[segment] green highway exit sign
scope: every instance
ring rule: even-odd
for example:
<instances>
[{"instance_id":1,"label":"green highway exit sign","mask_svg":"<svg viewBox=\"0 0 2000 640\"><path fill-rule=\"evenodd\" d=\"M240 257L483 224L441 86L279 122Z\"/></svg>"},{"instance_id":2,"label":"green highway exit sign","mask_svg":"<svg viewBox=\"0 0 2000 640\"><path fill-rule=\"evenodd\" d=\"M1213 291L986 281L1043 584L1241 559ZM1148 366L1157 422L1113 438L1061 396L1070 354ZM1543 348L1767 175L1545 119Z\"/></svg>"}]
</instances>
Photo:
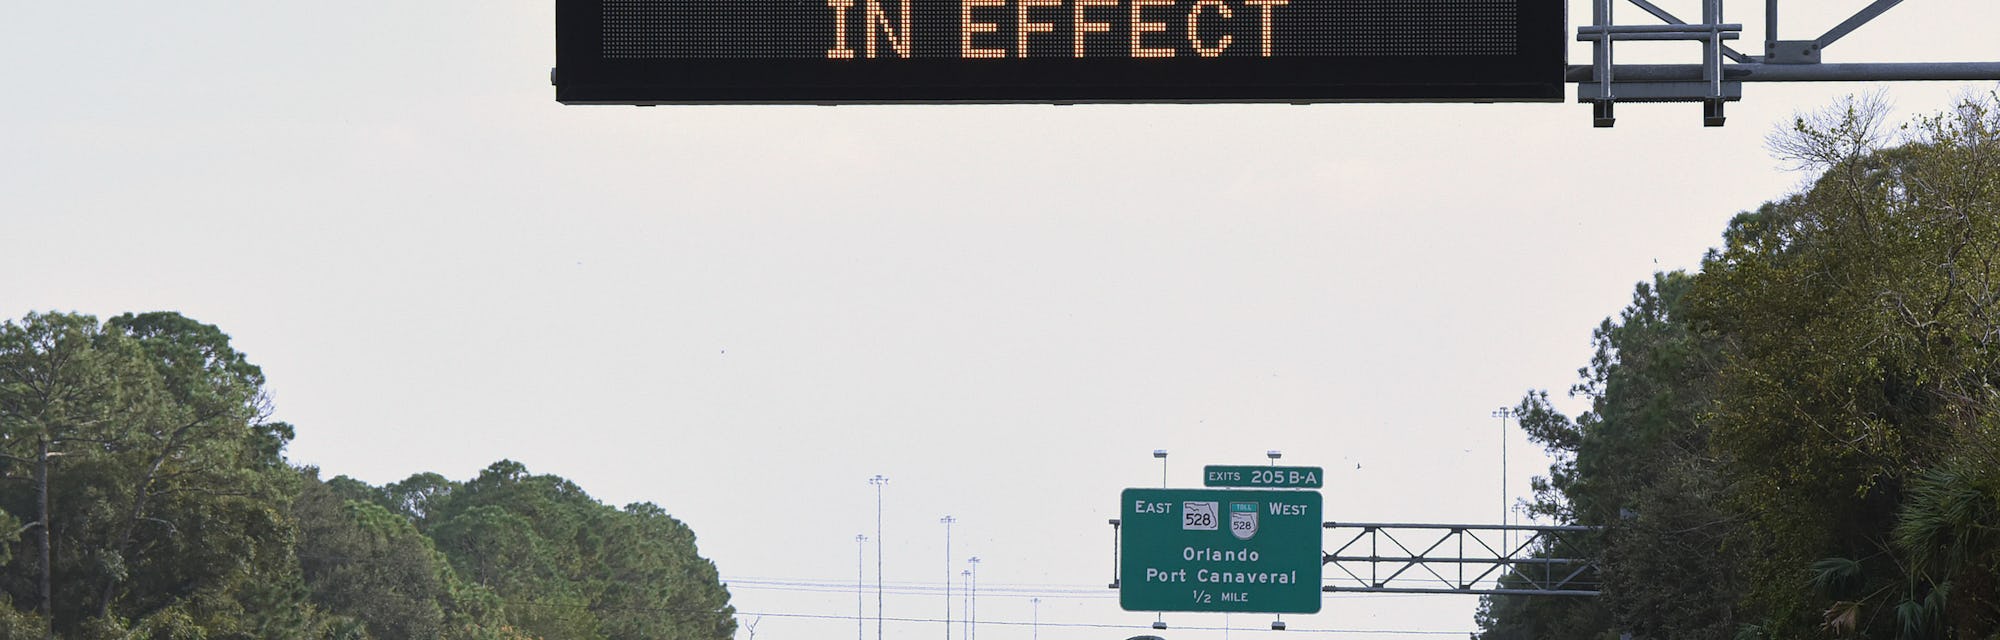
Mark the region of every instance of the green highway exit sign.
<instances>
[{"instance_id":1,"label":"green highway exit sign","mask_svg":"<svg viewBox=\"0 0 2000 640\"><path fill-rule=\"evenodd\" d=\"M1319 492L1230 489L1130 489L1121 493L1121 532L1122 560L1119 572L1120 604L1124 610L1279 613L1316 613L1321 607L1322 543L1322 501Z\"/></svg>"},{"instance_id":2,"label":"green highway exit sign","mask_svg":"<svg viewBox=\"0 0 2000 640\"><path fill-rule=\"evenodd\" d=\"M1213 487L1292 488L1317 489L1323 487L1324 470L1320 467L1246 466L1208 465L1204 467L1204 486Z\"/></svg>"}]
</instances>

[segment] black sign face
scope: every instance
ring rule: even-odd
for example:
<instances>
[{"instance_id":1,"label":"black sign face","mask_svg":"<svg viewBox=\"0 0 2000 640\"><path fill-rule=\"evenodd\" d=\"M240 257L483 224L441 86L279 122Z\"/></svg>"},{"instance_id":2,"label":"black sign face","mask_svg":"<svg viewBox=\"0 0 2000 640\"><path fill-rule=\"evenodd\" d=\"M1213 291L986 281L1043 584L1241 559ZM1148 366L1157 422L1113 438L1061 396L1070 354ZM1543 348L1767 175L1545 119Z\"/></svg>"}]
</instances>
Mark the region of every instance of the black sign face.
<instances>
[{"instance_id":1,"label":"black sign face","mask_svg":"<svg viewBox=\"0 0 2000 640\"><path fill-rule=\"evenodd\" d=\"M557 0L557 99L565 104L937 103L1457 101L1560 101L1564 94L1565 10L1562 0Z\"/></svg>"}]
</instances>

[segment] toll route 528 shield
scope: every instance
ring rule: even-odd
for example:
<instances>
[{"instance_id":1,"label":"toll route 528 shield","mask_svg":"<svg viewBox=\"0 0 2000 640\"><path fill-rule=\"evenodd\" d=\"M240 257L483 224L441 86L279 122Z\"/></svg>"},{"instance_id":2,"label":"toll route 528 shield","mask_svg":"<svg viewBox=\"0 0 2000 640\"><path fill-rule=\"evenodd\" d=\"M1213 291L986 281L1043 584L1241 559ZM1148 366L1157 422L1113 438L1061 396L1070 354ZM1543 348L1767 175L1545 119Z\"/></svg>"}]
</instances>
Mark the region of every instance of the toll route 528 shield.
<instances>
[{"instance_id":1,"label":"toll route 528 shield","mask_svg":"<svg viewBox=\"0 0 2000 640\"><path fill-rule=\"evenodd\" d=\"M1258 511L1259 503L1251 502L1233 502L1230 506L1230 533L1239 540L1247 540L1254 536L1257 531L1258 523Z\"/></svg>"}]
</instances>

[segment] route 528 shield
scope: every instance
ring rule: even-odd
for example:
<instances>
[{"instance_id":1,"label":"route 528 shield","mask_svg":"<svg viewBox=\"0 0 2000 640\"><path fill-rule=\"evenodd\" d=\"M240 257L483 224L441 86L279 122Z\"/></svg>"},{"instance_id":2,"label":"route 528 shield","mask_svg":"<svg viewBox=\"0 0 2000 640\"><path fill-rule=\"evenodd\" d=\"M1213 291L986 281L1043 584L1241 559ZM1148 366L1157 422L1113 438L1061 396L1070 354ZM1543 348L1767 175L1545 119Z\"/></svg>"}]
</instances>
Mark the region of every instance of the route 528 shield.
<instances>
[{"instance_id":1,"label":"route 528 shield","mask_svg":"<svg viewBox=\"0 0 2000 640\"><path fill-rule=\"evenodd\" d=\"M1230 507L1230 533L1238 539L1247 540L1254 536L1258 528L1258 511L1259 503L1253 502L1231 502Z\"/></svg>"}]
</instances>

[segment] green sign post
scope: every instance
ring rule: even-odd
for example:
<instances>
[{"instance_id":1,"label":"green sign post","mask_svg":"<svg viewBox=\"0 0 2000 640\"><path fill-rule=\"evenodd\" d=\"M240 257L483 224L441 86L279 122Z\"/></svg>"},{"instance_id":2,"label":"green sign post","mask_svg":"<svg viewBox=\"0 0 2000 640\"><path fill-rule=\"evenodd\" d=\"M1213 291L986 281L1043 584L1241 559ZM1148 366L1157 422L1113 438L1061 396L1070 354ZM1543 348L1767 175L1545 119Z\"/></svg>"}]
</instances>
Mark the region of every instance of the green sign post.
<instances>
[{"instance_id":1,"label":"green sign post","mask_svg":"<svg viewBox=\"0 0 2000 640\"><path fill-rule=\"evenodd\" d=\"M1122 493L1120 604L1124 610L1281 613L1315 613L1321 609L1322 541L1322 499L1317 491L1295 491L1131 488Z\"/></svg>"},{"instance_id":2,"label":"green sign post","mask_svg":"<svg viewBox=\"0 0 2000 640\"><path fill-rule=\"evenodd\" d=\"M1323 487L1324 470L1320 467L1249 466L1208 465L1204 467L1204 487L1231 487L1317 489Z\"/></svg>"}]
</instances>

